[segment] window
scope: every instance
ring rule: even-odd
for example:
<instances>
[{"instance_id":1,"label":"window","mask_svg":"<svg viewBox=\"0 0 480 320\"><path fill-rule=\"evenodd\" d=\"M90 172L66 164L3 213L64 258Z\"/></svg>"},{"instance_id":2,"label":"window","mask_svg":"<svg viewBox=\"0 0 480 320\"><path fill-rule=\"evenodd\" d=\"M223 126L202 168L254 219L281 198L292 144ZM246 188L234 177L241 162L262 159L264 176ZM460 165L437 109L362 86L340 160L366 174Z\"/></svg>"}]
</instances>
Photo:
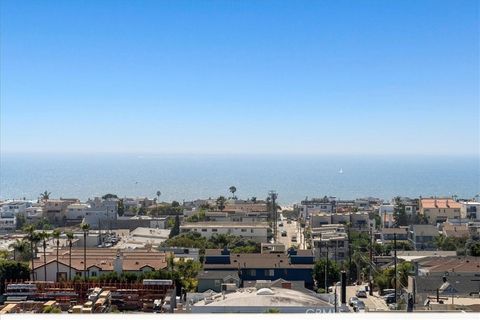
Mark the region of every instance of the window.
<instances>
[{"instance_id":1,"label":"window","mask_svg":"<svg viewBox=\"0 0 480 320\"><path fill-rule=\"evenodd\" d=\"M208 229L204 228L200 230L203 232L207 232L207 230Z\"/></svg>"},{"instance_id":2,"label":"window","mask_svg":"<svg viewBox=\"0 0 480 320\"><path fill-rule=\"evenodd\" d=\"M241 232L247 232L247 229L241 229Z\"/></svg>"},{"instance_id":3,"label":"window","mask_svg":"<svg viewBox=\"0 0 480 320\"><path fill-rule=\"evenodd\" d=\"M96 271L92 271L91 274L91 276L96 277L97 276L97 272Z\"/></svg>"},{"instance_id":4,"label":"window","mask_svg":"<svg viewBox=\"0 0 480 320\"><path fill-rule=\"evenodd\" d=\"M273 277L274 275L274 269L266 269L265 272L265 276L269 277Z\"/></svg>"},{"instance_id":5,"label":"window","mask_svg":"<svg viewBox=\"0 0 480 320\"><path fill-rule=\"evenodd\" d=\"M255 277L256 275L256 270L254 269L249 269L251 270L247 270L247 274L250 276Z\"/></svg>"},{"instance_id":6,"label":"window","mask_svg":"<svg viewBox=\"0 0 480 320\"><path fill-rule=\"evenodd\" d=\"M217 232L219 230L215 228L214 229L213 227L212 232Z\"/></svg>"},{"instance_id":7,"label":"window","mask_svg":"<svg viewBox=\"0 0 480 320\"><path fill-rule=\"evenodd\" d=\"M221 284L221 280L217 279L213 281L215 282L214 283L215 287L219 287Z\"/></svg>"},{"instance_id":8,"label":"window","mask_svg":"<svg viewBox=\"0 0 480 320\"><path fill-rule=\"evenodd\" d=\"M251 233L254 233L254 229L251 229Z\"/></svg>"}]
</instances>

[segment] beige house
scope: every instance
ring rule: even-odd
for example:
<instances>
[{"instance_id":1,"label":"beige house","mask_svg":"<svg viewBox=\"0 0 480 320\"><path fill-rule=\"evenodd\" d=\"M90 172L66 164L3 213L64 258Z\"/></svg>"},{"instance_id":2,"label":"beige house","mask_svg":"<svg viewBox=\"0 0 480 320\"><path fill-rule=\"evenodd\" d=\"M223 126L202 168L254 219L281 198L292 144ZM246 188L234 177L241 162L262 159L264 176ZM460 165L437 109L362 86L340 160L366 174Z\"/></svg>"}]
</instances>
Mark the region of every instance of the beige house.
<instances>
[{"instance_id":1,"label":"beige house","mask_svg":"<svg viewBox=\"0 0 480 320\"><path fill-rule=\"evenodd\" d=\"M420 209L419 207L420 214L426 217L428 221L428 223L434 225L438 223L442 223L449 219L459 219L461 214L461 204L457 202L452 199L446 198L430 198L428 199L421 199L420 202Z\"/></svg>"},{"instance_id":2,"label":"beige house","mask_svg":"<svg viewBox=\"0 0 480 320\"><path fill-rule=\"evenodd\" d=\"M139 250L128 251L124 250L88 248L86 251L86 266L87 276L92 277L97 277L104 273L115 272L119 273L124 272L139 273L156 270L165 269L167 266L167 254L155 251ZM46 264L44 264L44 258L42 252L39 252L38 256L34 263L35 280L42 281L53 281L68 280L71 275L72 279L76 276L84 277L84 249L74 248L72 252L70 265L70 257L68 248L59 250L58 269L57 274L57 267L56 250L47 253L46 260ZM46 265L46 280L45 277L45 267Z\"/></svg>"}]
</instances>

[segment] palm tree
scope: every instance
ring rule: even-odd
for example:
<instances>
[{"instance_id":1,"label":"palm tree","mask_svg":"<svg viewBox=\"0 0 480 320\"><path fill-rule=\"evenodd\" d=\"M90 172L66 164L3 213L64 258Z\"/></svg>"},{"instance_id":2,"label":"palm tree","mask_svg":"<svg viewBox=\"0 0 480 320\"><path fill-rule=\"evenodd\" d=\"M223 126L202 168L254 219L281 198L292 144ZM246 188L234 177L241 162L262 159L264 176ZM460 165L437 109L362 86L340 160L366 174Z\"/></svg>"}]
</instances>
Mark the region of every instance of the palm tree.
<instances>
[{"instance_id":1,"label":"palm tree","mask_svg":"<svg viewBox=\"0 0 480 320\"><path fill-rule=\"evenodd\" d=\"M84 240L84 278L85 282L87 280L86 265L86 249L87 235L90 227L89 224L83 223L81 225L82 232L83 230Z\"/></svg>"},{"instance_id":2,"label":"palm tree","mask_svg":"<svg viewBox=\"0 0 480 320\"><path fill-rule=\"evenodd\" d=\"M232 194L232 198L235 199L236 199L235 197L235 193L237 190L235 186L231 186L229 189L229 190Z\"/></svg>"},{"instance_id":3,"label":"palm tree","mask_svg":"<svg viewBox=\"0 0 480 320\"><path fill-rule=\"evenodd\" d=\"M56 270L57 278L58 280L59 268L59 260L58 262L59 256L59 240L61 235L61 231L59 229L55 229L52 233L52 238L56 240Z\"/></svg>"},{"instance_id":4,"label":"palm tree","mask_svg":"<svg viewBox=\"0 0 480 320\"><path fill-rule=\"evenodd\" d=\"M160 215L159 214L158 209L158 204L160 200L161 192L159 191L156 192L157 197L156 206L156 216Z\"/></svg>"},{"instance_id":5,"label":"palm tree","mask_svg":"<svg viewBox=\"0 0 480 320\"><path fill-rule=\"evenodd\" d=\"M44 192L40 194L40 198L45 201L48 200L49 200L49 197L51 193L50 191L49 193L46 189Z\"/></svg>"},{"instance_id":6,"label":"palm tree","mask_svg":"<svg viewBox=\"0 0 480 320\"><path fill-rule=\"evenodd\" d=\"M66 235L68 240L69 250L69 278L70 282L72 280L71 273L71 261L72 263L71 254L74 236L73 232L70 231L66 233Z\"/></svg>"},{"instance_id":7,"label":"palm tree","mask_svg":"<svg viewBox=\"0 0 480 320\"><path fill-rule=\"evenodd\" d=\"M30 243L31 255L31 280L35 282L35 275L34 271L35 269L34 264L34 260L36 256L36 246L37 244L40 240L39 234L35 231L35 227L30 224L25 226L23 230L26 234L25 239L26 240Z\"/></svg>"},{"instance_id":8,"label":"palm tree","mask_svg":"<svg viewBox=\"0 0 480 320\"><path fill-rule=\"evenodd\" d=\"M39 235L42 242L43 251L44 263L44 281L47 281L47 270L46 254L46 250L47 242L49 239L51 235L48 233L44 231L42 231Z\"/></svg>"},{"instance_id":9,"label":"palm tree","mask_svg":"<svg viewBox=\"0 0 480 320\"><path fill-rule=\"evenodd\" d=\"M13 243L8 246L13 249L13 259L16 260L17 260L16 252L17 254L17 251L20 255L21 256L24 254L27 249L28 244L27 243L25 240L21 239L22 240L18 239Z\"/></svg>"}]
</instances>

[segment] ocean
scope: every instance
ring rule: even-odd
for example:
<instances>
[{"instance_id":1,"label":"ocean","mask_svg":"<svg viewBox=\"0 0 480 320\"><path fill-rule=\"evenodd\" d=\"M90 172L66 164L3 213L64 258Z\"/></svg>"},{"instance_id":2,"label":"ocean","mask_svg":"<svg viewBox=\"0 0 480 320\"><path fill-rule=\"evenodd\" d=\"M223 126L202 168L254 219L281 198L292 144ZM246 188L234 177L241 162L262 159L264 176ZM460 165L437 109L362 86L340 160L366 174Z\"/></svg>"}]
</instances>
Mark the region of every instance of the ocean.
<instances>
[{"instance_id":1,"label":"ocean","mask_svg":"<svg viewBox=\"0 0 480 320\"><path fill-rule=\"evenodd\" d=\"M319 156L301 156L205 155L201 156L177 155L49 155L2 154L0 160L0 199L35 199L45 190L51 191L51 198L76 197L83 200L108 193L113 193L119 196L142 196L155 197L158 189L162 194L160 199L164 201L178 201L229 195L229 186L236 185L238 198L256 197L264 200L270 190L276 190L280 204L289 205L311 197L335 196L341 199L351 199L368 196L378 197L388 200L397 195L416 197L421 196L456 196L470 198L480 193L480 157L469 156L461 157L449 156Z\"/></svg>"}]
</instances>

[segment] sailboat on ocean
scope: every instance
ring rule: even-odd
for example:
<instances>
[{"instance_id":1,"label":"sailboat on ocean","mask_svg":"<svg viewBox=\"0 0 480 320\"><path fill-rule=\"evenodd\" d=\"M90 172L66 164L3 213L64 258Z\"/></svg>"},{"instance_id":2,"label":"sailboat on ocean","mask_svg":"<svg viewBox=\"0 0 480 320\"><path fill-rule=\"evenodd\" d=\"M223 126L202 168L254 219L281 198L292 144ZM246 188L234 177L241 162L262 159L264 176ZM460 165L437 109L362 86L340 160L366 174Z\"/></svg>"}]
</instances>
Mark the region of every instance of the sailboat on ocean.
<instances>
[{"instance_id":1,"label":"sailboat on ocean","mask_svg":"<svg viewBox=\"0 0 480 320\"><path fill-rule=\"evenodd\" d=\"M338 173L340 174L343 174L343 169L341 167Z\"/></svg>"}]
</instances>

